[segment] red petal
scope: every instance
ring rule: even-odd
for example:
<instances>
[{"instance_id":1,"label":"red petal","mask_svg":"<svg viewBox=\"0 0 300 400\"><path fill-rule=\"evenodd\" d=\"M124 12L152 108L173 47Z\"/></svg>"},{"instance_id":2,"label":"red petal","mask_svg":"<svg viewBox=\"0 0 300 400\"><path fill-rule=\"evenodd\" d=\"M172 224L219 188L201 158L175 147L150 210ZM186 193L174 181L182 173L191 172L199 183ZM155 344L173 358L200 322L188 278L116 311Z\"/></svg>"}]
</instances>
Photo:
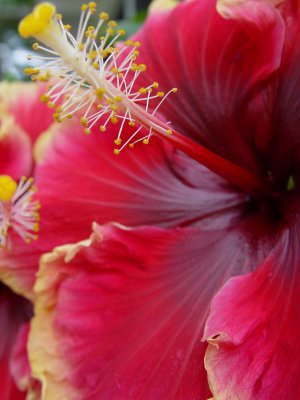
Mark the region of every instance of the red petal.
<instances>
[{"instance_id":1,"label":"red petal","mask_svg":"<svg viewBox=\"0 0 300 400\"><path fill-rule=\"evenodd\" d=\"M11 370L11 354L14 348L19 330L24 323L29 320L31 313L31 308L27 301L11 292L9 289L0 283L0 324L1 328L0 335L0 376L1 400L18 400L25 399L25 393L18 389Z\"/></svg>"},{"instance_id":2,"label":"red petal","mask_svg":"<svg viewBox=\"0 0 300 400\"><path fill-rule=\"evenodd\" d=\"M206 356L206 365L213 394L218 400L239 399L247 400L284 399L300 399L299 371L300 367L300 348L298 338L300 331L299 302L299 225L295 228L285 232L272 252L254 273L248 275L230 279L213 301L204 336L210 344Z\"/></svg>"},{"instance_id":3,"label":"red petal","mask_svg":"<svg viewBox=\"0 0 300 400\"><path fill-rule=\"evenodd\" d=\"M91 239L72 246L64 246L43 257L36 287L36 316L33 323L30 341L30 354L34 374L44 381L44 400L56 400L63 395L74 400L119 399L143 400L164 399L169 400L206 399L209 395L203 363L204 344L200 341L211 298L229 276L238 272L250 270L258 255L253 248L248 250L240 245L240 233L204 232L192 228L166 230L152 227L129 229L112 226L96 227ZM243 257L247 251L249 258Z\"/></svg>"},{"instance_id":4,"label":"red petal","mask_svg":"<svg viewBox=\"0 0 300 400\"><path fill-rule=\"evenodd\" d=\"M68 241L77 241L87 236L90 229L90 222L95 221L99 223L114 221L129 225L157 224L162 226L196 224L204 224L207 219L214 220L213 225L226 225L230 219L242 212L246 198L221 179L170 146L154 138L148 146L142 145L132 150L127 148L116 157L113 153L114 127L110 130L111 138L94 130L91 135L85 137L79 124L75 123L58 127L52 145L48 148L46 158L38 167L36 173L36 182L39 188L39 197L42 204L52 216L44 214L44 219L48 220L48 228L53 230L54 219L58 219L65 234L67 230L73 231L81 228L81 238L74 232ZM229 210L220 217L219 212ZM71 217L76 216L76 220Z\"/></svg>"},{"instance_id":5,"label":"red petal","mask_svg":"<svg viewBox=\"0 0 300 400\"><path fill-rule=\"evenodd\" d=\"M14 345L10 359L10 370L15 382L17 382L19 388L29 393L34 393L33 399L40 399L40 383L32 378L31 372L31 368L29 363L27 351L28 338L30 326L28 322L27 324L23 324L18 333L15 345ZM27 398L31 398L29 394Z\"/></svg>"},{"instance_id":6,"label":"red petal","mask_svg":"<svg viewBox=\"0 0 300 400\"><path fill-rule=\"evenodd\" d=\"M13 249L3 249L0 253L0 264L4 273L14 277L17 282L5 281L14 290L30 298L40 255L60 244L76 242L83 239L89 235L92 222L104 223L114 221L131 226L149 224L167 226L195 224L213 228L224 228L243 213L247 197L237 192L227 183L192 160L155 138L148 146L138 146L133 150L127 149L118 156L113 155L113 133L111 138L96 131L88 136L83 134L81 125L77 121L62 125L56 125L56 133L50 146L47 150L45 160L35 168L38 197L41 203L41 220L38 240L28 245L17 237L13 238Z\"/></svg>"},{"instance_id":7,"label":"red petal","mask_svg":"<svg viewBox=\"0 0 300 400\"><path fill-rule=\"evenodd\" d=\"M255 2L255 7L247 7L243 17L236 20L223 19L216 11L216 1L195 1L182 3L172 11L158 14L151 14L145 26L137 36L141 43L141 58L147 65L147 74L143 75L148 82L159 81L166 90L175 86L179 89L177 94L164 103L161 110L165 117L171 121L177 130L189 135L224 157L255 171L258 170L257 150L253 144L253 137L260 109L254 114L248 115L249 97L251 90L258 86L278 68L280 64L285 30L283 21L277 9L264 1Z\"/></svg>"}]
</instances>

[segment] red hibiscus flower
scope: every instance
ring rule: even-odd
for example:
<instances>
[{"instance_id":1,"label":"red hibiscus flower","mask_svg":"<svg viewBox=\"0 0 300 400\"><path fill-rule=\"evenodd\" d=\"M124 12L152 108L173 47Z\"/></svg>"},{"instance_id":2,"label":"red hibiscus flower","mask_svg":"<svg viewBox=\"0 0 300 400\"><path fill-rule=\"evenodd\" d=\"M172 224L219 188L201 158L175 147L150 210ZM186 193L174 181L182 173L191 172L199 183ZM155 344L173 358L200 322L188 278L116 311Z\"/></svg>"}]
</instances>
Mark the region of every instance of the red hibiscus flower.
<instances>
[{"instance_id":1,"label":"red hibiscus flower","mask_svg":"<svg viewBox=\"0 0 300 400\"><path fill-rule=\"evenodd\" d=\"M83 136L76 120L56 128L46 153L36 172L42 206L41 238L32 246L29 258L19 249L24 265L34 262L41 253L51 249L63 237L64 243L79 243L62 246L43 256L35 287L35 314L29 340L29 351L33 374L43 382L43 399L71 398L75 400L122 399L204 400L212 394L217 399L294 399L300 396L298 378L299 364L297 336L299 329L299 289L298 279L299 247L298 220L299 216L298 63L299 14L297 1L276 2L253 0L219 2L217 11L215 0L185 2L170 11L152 14L136 38L142 42L139 64L126 68L131 59L124 53L125 61L108 69L101 58L102 52L115 64L118 52L102 47L100 53L88 53L88 62L93 68L80 78L85 65L76 61L76 73L70 72L71 48L76 42L81 53L93 42L96 28L84 28L55 64L65 75L62 82L42 98L52 107L58 92L71 94L55 113L57 121L71 115L70 111L84 110L81 121L88 136ZM66 38L70 37L53 17L56 10L49 4L36 9L20 27L23 36L35 35L59 53L58 35L63 31ZM167 88L178 88L178 93L161 104L156 82ZM139 141L149 145L123 150L123 143L132 144ZM98 85L98 69L108 81L107 87ZM94 2L83 7L83 12L94 14ZM142 111L135 105L144 95L145 107ZM115 93L126 86L126 100ZM72 77L76 89L69 89L68 75ZM80 86L86 85L87 97L82 97ZM85 29L88 45L80 43ZM136 47L129 51L129 57L137 56ZM115 145L110 142L109 134L116 134ZM88 240L91 221L95 221L92 234ZM135 125L148 129L145 136ZM122 81L127 72L131 84ZM135 75L143 85L136 88ZM98 110L94 109L96 99L100 102ZM100 22L108 17L100 13ZM110 23L107 33L116 27ZM161 120L155 114L158 106Z\"/></svg>"}]
</instances>

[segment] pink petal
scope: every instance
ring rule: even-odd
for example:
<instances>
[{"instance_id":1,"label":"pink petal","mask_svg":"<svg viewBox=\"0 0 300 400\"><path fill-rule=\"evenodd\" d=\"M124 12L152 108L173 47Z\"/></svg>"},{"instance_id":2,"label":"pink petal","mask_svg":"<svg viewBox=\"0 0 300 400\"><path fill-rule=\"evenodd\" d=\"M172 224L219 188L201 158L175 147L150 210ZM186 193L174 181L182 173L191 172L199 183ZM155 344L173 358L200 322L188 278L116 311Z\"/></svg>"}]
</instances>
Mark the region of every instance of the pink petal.
<instances>
[{"instance_id":1,"label":"pink petal","mask_svg":"<svg viewBox=\"0 0 300 400\"><path fill-rule=\"evenodd\" d=\"M264 25L265 22L262 17L261 11L261 3L265 3L263 6L267 12L268 8L268 5L273 6L277 6L286 1L287 0L217 0L217 9L221 15L222 15L226 18L229 18L241 20L250 21L254 19L259 20L261 25ZM271 10L270 6L268 10Z\"/></svg>"},{"instance_id":2,"label":"pink petal","mask_svg":"<svg viewBox=\"0 0 300 400\"><path fill-rule=\"evenodd\" d=\"M32 164L32 152L30 140L27 136L13 121L9 116L3 114L0 118L0 174L10 175L14 179L18 179L22 176L31 174Z\"/></svg>"},{"instance_id":3,"label":"pink petal","mask_svg":"<svg viewBox=\"0 0 300 400\"><path fill-rule=\"evenodd\" d=\"M6 102L7 111L14 117L15 121L28 135L32 141L35 141L39 134L48 129L53 122L52 113L53 115L53 110L47 108L40 100L41 95L46 91L46 85L33 83L17 82L19 83L2 83L0 90L0 101Z\"/></svg>"},{"instance_id":4,"label":"pink petal","mask_svg":"<svg viewBox=\"0 0 300 400\"><path fill-rule=\"evenodd\" d=\"M254 273L230 279L213 301L209 317L205 329L204 338L208 340L209 344L205 359L211 389L216 399L220 400L237 399L247 400L284 399L296 399L300 397L299 373L300 367L300 350L298 338L300 331L299 306L299 237L298 232L299 228L296 224L296 227L285 231L274 249Z\"/></svg>"},{"instance_id":5,"label":"pink petal","mask_svg":"<svg viewBox=\"0 0 300 400\"><path fill-rule=\"evenodd\" d=\"M63 246L42 257L41 267L35 288L36 297L35 316L32 325L29 349L34 375L43 381L44 400L55 400L63 396L77 400L112 399L116 400L191 399L207 399L209 395L203 361L205 345L200 342L211 298L228 277L236 273L247 272L261 255L259 249L242 247L251 256L246 259L241 252L240 233L231 234L224 231L204 232L190 228L165 229L150 227L131 229L110 225L102 228L95 226L92 238L76 245Z\"/></svg>"},{"instance_id":6,"label":"pink petal","mask_svg":"<svg viewBox=\"0 0 300 400\"><path fill-rule=\"evenodd\" d=\"M265 105L249 114L249 104L252 100L250 96L253 90L261 87L265 79L278 69L281 61L285 29L283 20L278 10L267 2L255 2L256 7L248 7L243 15L248 17L235 20L224 19L216 12L216 2L212 0L200 1L183 2L171 12L157 13L151 14L146 24L137 37L143 43L140 50L141 60L147 64L147 74L143 74L145 81L143 85L157 80L165 91L175 86L179 89L177 94L164 103L161 109L162 114L173 123L176 129L197 140L222 156L255 171L260 171L257 150L254 137L257 121Z\"/></svg>"}]
</instances>

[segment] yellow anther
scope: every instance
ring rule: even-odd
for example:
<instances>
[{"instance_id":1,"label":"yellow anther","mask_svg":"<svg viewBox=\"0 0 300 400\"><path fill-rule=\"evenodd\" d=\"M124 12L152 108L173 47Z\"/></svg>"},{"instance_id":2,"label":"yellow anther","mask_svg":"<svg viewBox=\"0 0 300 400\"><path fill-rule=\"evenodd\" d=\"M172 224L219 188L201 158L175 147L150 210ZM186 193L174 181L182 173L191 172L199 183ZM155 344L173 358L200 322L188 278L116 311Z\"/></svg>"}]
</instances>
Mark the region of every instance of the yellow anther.
<instances>
[{"instance_id":1,"label":"yellow anther","mask_svg":"<svg viewBox=\"0 0 300 400\"><path fill-rule=\"evenodd\" d=\"M132 56L136 58L138 55L139 57L140 52L137 50L135 50L132 54Z\"/></svg>"},{"instance_id":2,"label":"yellow anther","mask_svg":"<svg viewBox=\"0 0 300 400\"><path fill-rule=\"evenodd\" d=\"M49 72L47 71L43 71L43 72L38 74L37 77L37 81L43 82L47 82L50 78L51 76Z\"/></svg>"},{"instance_id":3,"label":"yellow anther","mask_svg":"<svg viewBox=\"0 0 300 400\"><path fill-rule=\"evenodd\" d=\"M33 212L32 215L35 219L37 221L41 220L40 219L40 216L38 212ZM37 209L37 206L35 206L35 209Z\"/></svg>"},{"instance_id":4,"label":"yellow anther","mask_svg":"<svg viewBox=\"0 0 300 400\"><path fill-rule=\"evenodd\" d=\"M138 48L142 45L141 44L139 41L135 41L134 43L133 41L133 45L137 48Z\"/></svg>"},{"instance_id":5,"label":"yellow anther","mask_svg":"<svg viewBox=\"0 0 300 400\"><path fill-rule=\"evenodd\" d=\"M141 94L145 94L147 92L146 88L142 87L137 91Z\"/></svg>"},{"instance_id":6,"label":"yellow anther","mask_svg":"<svg viewBox=\"0 0 300 400\"><path fill-rule=\"evenodd\" d=\"M87 128L84 129L84 134L88 135L91 134L91 129Z\"/></svg>"},{"instance_id":7,"label":"yellow anther","mask_svg":"<svg viewBox=\"0 0 300 400\"><path fill-rule=\"evenodd\" d=\"M149 139L143 139L143 144L147 144L145 145L149 144Z\"/></svg>"},{"instance_id":8,"label":"yellow anther","mask_svg":"<svg viewBox=\"0 0 300 400\"><path fill-rule=\"evenodd\" d=\"M125 41L125 45L129 47L133 45L133 41L130 39L129 39Z\"/></svg>"},{"instance_id":9,"label":"yellow anther","mask_svg":"<svg viewBox=\"0 0 300 400\"><path fill-rule=\"evenodd\" d=\"M95 92L96 92L96 95L100 101L103 99L103 96L106 92L105 88L100 88L102 87L98 88L97 88Z\"/></svg>"},{"instance_id":10,"label":"yellow anther","mask_svg":"<svg viewBox=\"0 0 300 400\"><path fill-rule=\"evenodd\" d=\"M172 130L170 129L168 129L167 132L168 135L172 135Z\"/></svg>"},{"instance_id":11,"label":"yellow anther","mask_svg":"<svg viewBox=\"0 0 300 400\"><path fill-rule=\"evenodd\" d=\"M109 27L109 28L106 29L106 32L111 36L112 36L116 33L115 32L113 29Z\"/></svg>"},{"instance_id":12,"label":"yellow anther","mask_svg":"<svg viewBox=\"0 0 300 400\"><path fill-rule=\"evenodd\" d=\"M93 27L89 27L86 31L85 33L88 38L95 39L95 33L94 35L95 28Z\"/></svg>"},{"instance_id":13,"label":"yellow anther","mask_svg":"<svg viewBox=\"0 0 300 400\"><path fill-rule=\"evenodd\" d=\"M159 86L158 82L153 82L153 85L152 83L153 88L157 89Z\"/></svg>"},{"instance_id":14,"label":"yellow anther","mask_svg":"<svg viewBox=\"0 0 300 400\"><path fill-rule=\"evenodd\" d=\"M113 28L117 27L117 22L113 20L112 20L108 22L108 26L111 28Z\"/></svg>"},{"instance_id":15,"label":"yellow anther","mask_svg":"<svg viewBox=\"0 0 300 400\"><path fill-rule=\"evenodd\" d=\"M96 59L97 55L97 51L93 50L89 52L89 58L93 60Z\"/></svg>"},{"instance_id":16,"label":"yellow anther","mask_svg":"<svg viewBox=\"0 0 300 400\"><path fill-rule=\"evenodd\" d=\"M39 48L39 44L40 43L37 42L33 43L32 48L34 50L38 50Z\"/></svg>"},{"instance_id":17,"label":"yellow anther","mask_svg":"<svg viewBox=\"0 0 300 400\"><path fill-rule=\"evenodd\" d=\"M88 5L87 4L83 4L81 7L81 9L84 13L88 8Z\"/></svg>"},{"instance_id":18,"label":"yellow anther","mask_svg":"<svg viewBox=\"0 0 300 400\"><path fill-rule=\"evenodd\" d=\"M35 68L28 67L24 69L24 73L27 75L37 74L41 71L39 69Z\"/></svg>"},{"instance_id":19,"label":"yellow anther","mask_svg":"<svg viewBox=\"0 0 300 400\"><path fill-rule=\"evenodd\" d=\"M17 188L17 184L10 176L6 175L0 175L0 201L7 202L11 200L15 193Z\"/></svg>"},{"instance_id":20,"label":"yellow anther","mask_svg":"<svg viewBox=\"0 0 300 400\"><path fill-rule=\"evenodd\" d=\"M133 127L134 126L137 124L132 120L130 120L128 124L128 125Z\"/></svg>"},{"instance_id":21,"label":"yellow anther","mask_svg":"<svg viewBox=\"0 0 300 400\"><path fill-rule=\"evenodd\" d=\"M84 44L82 43L78 43L78 48L81 52L84 48Z\"/></svg>"},{"instance_id":22,"label":"yellow anther","mask_svg":"<svg viewBox=\"0 0 300 400\"><path fill-rule=\"evenodd\" d=\"M101 12L99 15L99 18L103 20L108 20L109 18L109 14L105 12Z\"/></svg>"},{"instance_id":23,"label":"yellow anther","mask_svg":"<svg viewBox=\"0 0 300 400\"><path fill-rule=\"evenodd\" d=\"M116 103L117 102L121 102L123 98L122 97L121 95L117 95L115 98Z\"/></svg>"},{"instance_id":24,"label":"yellow anther","mask_svg":"<svg viewBox=\"0 0 300 400\"><path fill-rule=\"evenodd\" d=\"M131 70L133 71L137 71L138 69L138 65L136 63L132 63L131 66Z\"/></svg>"},{"instance_id":25,"label":"yellow anther","mask_svg":"<svg viewBox=\"0 0 300 400\"><path fill-rule=\"evenodd\" d=\"M105 50L101 50L100 53L103 58L106 58L108 54L109 53Z\"/></svg>"},{"instance_id":26,"label":"yellow anther","mask_svg":"<svg viewBox=\"0 0 300 400\"><path fill-rule=\"evenodd\" d=\"M157 92L157 97L162 97L166 94L164 92Z\"/></svg>"},{"instance_id":27,"label":"yellow anther","mask_svg":"<svg viewBox=\"0 0 300 400\"><path fill-rule=\"evenodd\" d=\"M53 16L55 15L56 9L54 5L46 2L38 4L34 9L33 12L28 15L22 19L19 25L19 33L23 38L27 38L31 36L35 36L45 31L51 25Z\"/></svg>"},{"instance_id":28,"label":"yellow anther","mask_svg":"<svg viewBox=\"0 0 300 400\"><path fill-rule=\"evenodd\" d=\"M39 231L39 223L37 222L33 224L33 232L35 232L35 233Z\"/></svg>"},{"instance_id":29,"label":"yellow anther","mask_svg":"<svg viewBox=\"0 0 300 400\"><path fill-rule=\"evenodd\" d=\"M114 149L114 154L117 155L121 152L120 151L119 149Z\"/></svg>"},{"instance_id":30,"label":"yellow anther","mask_svg":"<svg viewBox=\"0 0 300 400\"><path fill-rule=\"evenodd\" d=\"M70 31L72 27L70 24L65 24L64 27L65 30Z\"/></svg>"},{"instance_id":31,"label":"yellow anther","mask_svg":"<svg viewBox=\"0 0 300 400\"><path fill-rule=\"evenodd\" d=\"M91 64L93 65L92 66L96 69L98 69L96 70L100 69L99 63L95 62Z\"/></svg>"},{"instance_id":32,"label":"yellow anther","mask_svg":"<svg viewBox=\"0 0 300 400\"><path fill-rule=\"evenodd\" d=\"M25 67L27 68L23 68L25 69L23 70L25 75L31 75L35 72L33 72L33 68L29 67Z\"/></svg>"},{"instance_id":33,"label":"yellow anther","mask_svg":"<svg viewBox=\"0 0 300 400\"><path fill-rule=\"evenodd\" d=\"M118 74L119 71L117 67L114 67L111 69L112 73L117 74Z\"/></svg>"},{"instance_id":34,"label":"yellow anther","mask_svg":"<svg viewBox=\"0 0 300 400\"><path fill-rule=\"evenodd\" d=\"M43 103L47 104L50 100L50 96L46 94L42 94L40 97L40 101Z\"/></svg>"},{"instance_id":35,"label":"yellow anther","mask_svg":"<svg viewBox=\"0 0 300 400\"><path fill-rule=\"evenodd\" d=\"M61 119L59 113L55 113L52 115L55 121L59 123L61 122Z\"/></svg>"},{"instance_id":36,"label":"yellow anther","mask_svg":"<svg viewBox=\"0 0 300 400\"><path fill-rule=\"evenodd\" d=\"M51 109L55 107L55 103L54 103L50 101L48 101L47 104L47 106Z\"/></svg>"},{"instance_id":37,"label":"yellow anther","mask_svg":"<svg viewBox=\"0 0 300 400\"><path fill-rule=\"evenodd\" d=\"M106 131L106 127L104 125L100 125L99 129L101 132L105 132Z\"/></svg>"},{"instance_id":38,"label":"yellow anther","mask_svg":"<svg viewBox=\"0 0 300 400\"><path fill-rule=\"evenodd\" d=\"M130 143L129 146L130 148L134 148L134 143Z\"/></svg>"},{"instance_id":39,"label":"yellow anther","mask_svg":"<svg viewBox=\"0 0 300 400\"><path fill-rule=\"evenodd\" d=\"M107 98L108 105L109 104L114 104L115 102L114 98L109 98L111 97Z\"/></svg>"},{"instance_id":40,"label":"yellow anther","mask_svg":"<svg viewBox=\"0 0 300 400\"><path fill-rule=\"evenodd\" d=\"M123 36L127 33L126 32L124 29L120 29L117 31L118 35Z\"/></svg>"},{"instance_id":41,"label":"yellow anther","mask_svg":"<svg viewBox=\"0 0 300 400\"><path fill-rule=\"evenodd\" d=\"M61 13L57 13L56 15L56 19L58 20L62 20L63 17Z\"/></svg>"},{"instance_id":42,"label":"yellow anther","mask_svg":"<svg viewBox=\"0 0 300 400\"><path fill-rule=\"evenodd\" d=\"M89 2L88 5L90 11L93 15L96 11L96 8L97 6L95 2Z\"/></svg>"},{"instance_id":43,"label":"yellow anther","mask_svg":"<svg viewBox=\"0 0 300 400\"><path fill-rule=\"evenodd\" d=\"M116 104L112 104L111 106L110 104L110 108L111 110L116 112L117 110L118 112L118 106Z\"/></svg>"},{"instance_id":44,"label":"yellow anther","mask_svg":"<svg viewBox=\"0 0 300 400\"><path fill-rule=\"evenodd\" d=\"M114 140L115 145L121 145L122 141L121 138L118 138Z\"/></svg>"},{"instance_id":45,"label":"yellow anther","mask_svg":"<svg viewBox=\"0 0 300 400\"><path fill-rule=\"evenodd\" d=\"M70 113L66 115L66 118L71 119L73 116L74 115Z\"/></svg>"},{"instance_id":46,"label":"yellow anther","mask_svg":"<svg viewBox=\"0 0 300 400\"><path fill-rule=\"evenodd\" d=\"M145 72L147 68L145 64L140 64L138 67L139 71L144 72Z\"/></svg>"},{"instance_id":47,"label":"yellow anther","mask_svg":"<svg viewBox=\"0 0 300 400\"><path fill-rule=\"evenodd\" d=\"M117 124L118 122L118 118L116 116L112 116L110 119L111 123L113 124Z\"/></svg>"},{"instance_id":48,"label":"yellow anther","mask_svg":"<svg viewBox=\"0 0 300 400\"><path fill-rule=\"evenodd\" d=\"M81 117L80 120L81 124L85 127L87 126L88 122L87 118L85 117Z\"/></svg>"},{"instance_id":49,"label":"yellow anther","mask_svg":"<svg viewBox=\"0 0 300 400\"><path fill-rule=\"evenodd\" d=\"M178 91L178 88L172 88L172 92L175 93L179 92Z\"/></svg>"}]
</instances>

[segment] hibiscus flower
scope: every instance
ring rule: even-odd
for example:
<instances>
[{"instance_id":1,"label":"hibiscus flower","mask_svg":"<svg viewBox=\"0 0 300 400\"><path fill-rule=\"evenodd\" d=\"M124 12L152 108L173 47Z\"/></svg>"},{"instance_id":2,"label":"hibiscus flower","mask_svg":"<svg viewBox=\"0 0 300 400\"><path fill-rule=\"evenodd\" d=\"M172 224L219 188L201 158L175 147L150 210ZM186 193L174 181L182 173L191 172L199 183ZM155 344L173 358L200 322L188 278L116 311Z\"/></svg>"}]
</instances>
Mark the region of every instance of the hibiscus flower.
<instances>
[{"instance_id":1,"label":"hibiscus flower","mask_svg":"<svg viewBox=\"0 0 300 400\"><path fill-rule=\"evenodd\" d=\"M35 237L38 217L37 206L37 201L33 199L33 182L31 178L25 178L32 176L34 167L33 144L38 135L48 124L47 120L48 110L33 118L35 107L44 88L37 85L23 83L14 84L4 82L0 83L0 323L1 327L0 342L1 400L20 400L26 397L25 389L32 385L37 389L37 385L32 379L26 351L29 322L33 313L32 303L25 297L30 299L32 294L32 288L28 288L27 272L20 269L14 269L3 254L13 254L13 243L16 239L23 243L25 251L29 251L27 242Z\"/></svg>"},{"instance_id":2,"label":"hibiscus flower","mask_svg":"<svg viewBox=\"0 0 300 400\"><path fill-rule=\"evenodd\" d=\"M284 2L251 0L218 2L197 0L182 3L172 10L152 14L134 40L141 40L139 65L147 65L147 73L139 75L138 94L145 95L144 88L157 89L156 81L166 89L177 88L179 93L160 104L158 92L149 107L140 112L131 101L127 116L131 127L115 120L116 102L126 102L114 95L114 101L95 110L92 86L74 75L75 83L87 85L87 98L76 92L73 104L69 96L56 113L55 118L61 121L70 105L77 112L84 101L85 110L81 121L88 136L84 136L76 119L56 128L46 153L36 172L43 212L40 239L31 249L33 255L52 248L60 235L73 244L62 246L43 256L35 287L35 314L29 340L29 353L34 376L43 382L43 400L70 398L75 400L110 399L152 399L203 400L212 394L215 399L247 399L299 398L299 346L297 342L299 327L299 291L297 279L299 259L299 181L298 109L297 105L299 14L297 1ZM21 30L45 40L48 45L55 9L48 4L31 15ZM122 89L122 73L116 64L115 88ZM54 67L60 67L71 60L66 52ZM56 94L50 90L43 99L51 106ZM101 102L108 89L98 86L97 99ZM98 63L93 69L101 69L111 81L113 75ZM148 129L145 136L136 130L135 122ZM143 142L132 149L122 148L124 143ZM94 12L94 2L82 8L84 12ZM39 29L46 27L51 27L42 38ZM93 40L94 28L87 30L87 37ZM130 73L142 72L145 68L137 66ZM94 72L82 78L99 79ZM64 81L61 89L68 93L68 82ZM76 74L82 72L82 64L77 64ZM86 240L93 220L92 236ZM111 143L109 134L116 137L116 143ZM158 106L160 115L150 112Z\"/></svg>"}]
</instances>

